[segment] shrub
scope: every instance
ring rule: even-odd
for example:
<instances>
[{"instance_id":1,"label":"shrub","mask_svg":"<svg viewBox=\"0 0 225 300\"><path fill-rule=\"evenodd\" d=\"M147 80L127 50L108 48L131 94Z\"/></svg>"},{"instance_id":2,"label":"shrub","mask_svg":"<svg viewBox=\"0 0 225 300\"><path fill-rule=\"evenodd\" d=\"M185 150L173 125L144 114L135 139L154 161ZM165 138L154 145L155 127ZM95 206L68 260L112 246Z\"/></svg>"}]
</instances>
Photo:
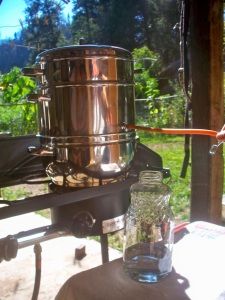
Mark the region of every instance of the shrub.
<instances>
[{"instance_id":1,"label":"shrub","mask_svg":"<svg viewBox=\"0 0 225 300\"><path fill-rule=\"evenodd\" d=\"M181 92L181 88L174 82L168 81L170 86L170 90L174 91L173 94L161 94L158 79L158 75L161 68L160 59L158 55L150 50L146 46L138 49L134 49L133 54L135 65L135 69L140 71L135 76L135 86L136 108L136 114L137 118L136 123L146 123L152 127L183 127L184 99Z\"/></svg>"},{"instance_id":2,"label":"shrub","mask_svg":"<svg viewBox=\"0 0 225 300\"><path fill-rule=\"evenodd\" d=\"M36 105L31 103L26 102L26 96L31 93L36 89L36 85L35 81L28 77L23 76L21 71L19 68L15 67L8 72L8 73L0 75L0 117L0 131L3 132L9 131L13 135L17 135L28 134L33 133L37 131L36 116Z\"/></svg>"}]
</instances>

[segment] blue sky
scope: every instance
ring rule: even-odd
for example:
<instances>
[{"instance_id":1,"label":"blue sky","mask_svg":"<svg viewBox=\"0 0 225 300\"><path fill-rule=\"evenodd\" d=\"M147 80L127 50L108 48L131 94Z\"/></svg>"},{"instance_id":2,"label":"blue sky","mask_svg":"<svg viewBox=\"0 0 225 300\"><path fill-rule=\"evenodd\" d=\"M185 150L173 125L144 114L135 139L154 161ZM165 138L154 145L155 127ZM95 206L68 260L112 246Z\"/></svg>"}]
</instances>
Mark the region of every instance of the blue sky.
<instances>
[{"instance_id":1,"label":"blue sky","mask_svg":"<svg viewBox=\"0 0 225 300\"><path fill-rule=\"evenodd\" d=\"M24 0L3 0L1 5L0 6L0 39L3 39L9 37L13 38L15 32L19 31L21 29L20 25L19 20L24 20L24 11L26 6ZM71 9L71 3L64 5L65 9L64 10L65 15L69 15L67 14L70 13Z\"/></svg>"}]
</instances>

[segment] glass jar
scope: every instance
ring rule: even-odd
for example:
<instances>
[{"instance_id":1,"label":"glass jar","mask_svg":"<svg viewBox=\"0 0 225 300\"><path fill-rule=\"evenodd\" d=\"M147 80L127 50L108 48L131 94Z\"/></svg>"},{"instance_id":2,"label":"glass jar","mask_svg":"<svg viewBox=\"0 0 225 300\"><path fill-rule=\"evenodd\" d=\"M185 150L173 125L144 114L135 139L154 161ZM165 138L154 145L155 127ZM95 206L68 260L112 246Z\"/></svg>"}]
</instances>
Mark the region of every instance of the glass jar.
<instances>
[{"instance_id":1,"label":"glass jar","mask_svg":"<svg viewBox=\"0 0 225 300\"><path fill-rule=\"evenodd\" d=\"M174 226L172 210L169 205L169 200L171 193L169 187L162 182L163 178L162 173L158 171L141 171L139 177L139 182L132 185L130 190L131 196L131 204L125 216L125 224L124 237L123 254L124 266L125 272L129 274L130 277L140 282L156 282L161 278L167 275L172 269L172 251L174 239L174 234L173 230Z\"/></svg>"}]
</instances>

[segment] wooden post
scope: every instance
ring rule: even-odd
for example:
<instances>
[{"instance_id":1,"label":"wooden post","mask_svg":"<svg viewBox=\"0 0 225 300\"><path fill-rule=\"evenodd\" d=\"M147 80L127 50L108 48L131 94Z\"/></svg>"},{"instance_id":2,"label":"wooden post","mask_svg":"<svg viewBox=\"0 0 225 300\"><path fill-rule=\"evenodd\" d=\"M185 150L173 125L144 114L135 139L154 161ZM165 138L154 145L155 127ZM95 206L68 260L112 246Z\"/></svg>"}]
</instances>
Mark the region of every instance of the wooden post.
<instances>
[{"instance_id":1,"label":"wooden post","mask_svg":"<svg viewBox=\"0 0 225 300\"><path fill-rule=\"evenodd\" d=\"M220 130L224 122L223 78L223 53L222 49L223 37L223 0L209 0L201 1L191 0L190 40L192 89L193 128L203 128L207 129ZM223 184L223 172L224 168L222 150L222 146L213 157L209 155L209 151L213 143L217 143L215 139L194 136L192 140L192 172L191 195L191 220L206 220L217 223L221 223L221 215Z\"/></svg>"}]
</instances>

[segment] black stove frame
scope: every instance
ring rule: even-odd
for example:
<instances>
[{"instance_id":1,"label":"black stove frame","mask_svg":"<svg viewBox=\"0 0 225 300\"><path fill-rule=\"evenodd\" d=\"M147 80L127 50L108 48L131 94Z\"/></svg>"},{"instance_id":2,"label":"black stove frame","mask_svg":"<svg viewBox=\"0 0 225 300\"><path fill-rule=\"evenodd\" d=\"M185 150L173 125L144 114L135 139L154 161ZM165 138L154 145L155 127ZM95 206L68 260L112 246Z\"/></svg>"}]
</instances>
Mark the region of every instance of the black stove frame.
<instances>
[{"instance_id":1,"label":"black stove frame","mask_svg":"<svg viewBox=\"0 0 225 300\"><path fill-rule=\"evenodd\" d=\"M27 198L23 200L11 201L1 201L5 206L0 208L0 220L14 216L49 208L52 210L52 224L45 229L41 228L33 229L37 232L46 231L43 240L56 237L58 232L59 237L63 233L81 237L93 235L97 235L101 236L102 256L103 263L108 260L108 248L107 233L102 232L102 221L105 219L112 219L124 214L129 206L129 190L131 185L137 181L138 175L141 170L161 170L165 177L169 177L170 173L168 169L163 169L162 159L159 155L139 142L137 148L128 177L125 181L113 183L95 187L84 188L79 190L71 188L57 188L53 191L46 194ZM31 145L39 146L39 139L35 136L26 136L22 137L8 137L0 138L0 187L12 186L17 184L38 182L41 178L46 177L45 172L45 166L49 163L48 158L33 157L27 152L27 148ZM25 246L17 243L20 233L17 235L5 238L0 240L0 261L5 258L10 259L10 255L2 250L6 248L5 244L9 243L8 249L15 247L20 248ZM24 236L32 234L33 230L29 230L22 235ZM91 223L92 217L95 222ZM83 212L83 214L79 215L79 212Z\"/></svg>"}]
</instances>

